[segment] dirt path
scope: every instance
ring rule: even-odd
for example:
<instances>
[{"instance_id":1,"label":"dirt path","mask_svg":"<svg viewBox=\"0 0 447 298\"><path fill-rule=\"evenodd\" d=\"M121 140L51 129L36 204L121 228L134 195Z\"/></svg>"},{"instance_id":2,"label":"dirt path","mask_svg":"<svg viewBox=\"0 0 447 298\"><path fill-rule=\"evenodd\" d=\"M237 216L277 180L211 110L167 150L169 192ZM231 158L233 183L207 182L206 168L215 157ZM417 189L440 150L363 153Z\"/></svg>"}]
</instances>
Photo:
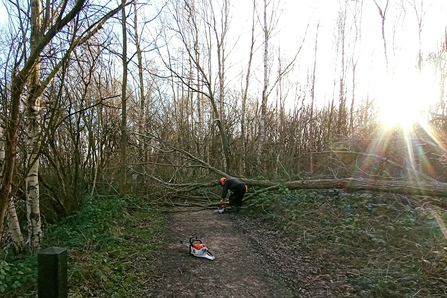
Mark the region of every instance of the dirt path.
<instances>
[{"instance_id":1,"label":"dirt path","mask_svg":"<svg viewBox=\"0 0 447 298\"><path fill-rule=\"evenodd\" d=\"M268 263L261 249L256 247L257 240L247 237L246 229L241 228L243 219L239 215L228 213L214 213L211 209L192 212L180 212L172 213L167 220L169 224L165 232L166 244L161 256L154 287L150 297L295 297L287 289L272 267ZM216 257L213 261L202 258L198 258L190 255L187 247L180 244L180 240L186 240L194 234L205 243Z\"/></svg>"}]
</instances>

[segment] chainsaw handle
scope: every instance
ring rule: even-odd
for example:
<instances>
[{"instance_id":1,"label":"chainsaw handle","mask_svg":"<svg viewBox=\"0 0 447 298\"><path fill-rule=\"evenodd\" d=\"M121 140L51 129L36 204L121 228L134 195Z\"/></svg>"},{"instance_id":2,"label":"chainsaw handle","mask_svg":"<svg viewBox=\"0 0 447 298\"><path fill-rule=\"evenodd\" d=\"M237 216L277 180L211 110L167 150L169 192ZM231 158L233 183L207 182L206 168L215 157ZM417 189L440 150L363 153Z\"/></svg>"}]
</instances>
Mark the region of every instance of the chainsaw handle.
<instances>
[{"instance_id":1,"label":"chainsaw handle","mask_svg":"<svg viewBox=\"0 0 447 298\"><path fill-rule=\"evenodd\" d=\"M203 242L199 239L196 238L198 237L190 237L189 241L191 246L193 244L191 243L197 242L202 244Z\"/></svg>"}]
</instances>

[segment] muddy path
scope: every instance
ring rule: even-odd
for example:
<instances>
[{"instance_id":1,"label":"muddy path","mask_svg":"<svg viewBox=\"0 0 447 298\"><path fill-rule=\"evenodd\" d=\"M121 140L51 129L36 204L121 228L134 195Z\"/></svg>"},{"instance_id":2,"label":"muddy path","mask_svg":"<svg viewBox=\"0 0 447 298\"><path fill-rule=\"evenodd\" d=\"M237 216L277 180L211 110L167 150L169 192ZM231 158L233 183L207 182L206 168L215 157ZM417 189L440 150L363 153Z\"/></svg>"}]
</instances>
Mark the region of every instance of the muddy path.
<instances>
[{"instance_id":1,"label":"muddy path","mask_svg":"<svg viewBox=\"0 0 447 298\"><path fill-rule=\"evenodd\" d=\"M277 264L267 257L265 239L269 240L267 246L275 245L275 237L274 233L254 228L243 215L230 213L216 213L211 210L202 210L191 212L173 212L168 216L165 234L165 243L159 259L156 274L149 297L296 297L297 293L286 286ZM185 240L194 235L202 240L209 248L216 258L212 261L204 258L198 258L190 255L187 247L181 245L180 240ZM271 248L281 254L281 248ZM262 237L263 241L258 240Z\"/></svg>"}]
</instances>

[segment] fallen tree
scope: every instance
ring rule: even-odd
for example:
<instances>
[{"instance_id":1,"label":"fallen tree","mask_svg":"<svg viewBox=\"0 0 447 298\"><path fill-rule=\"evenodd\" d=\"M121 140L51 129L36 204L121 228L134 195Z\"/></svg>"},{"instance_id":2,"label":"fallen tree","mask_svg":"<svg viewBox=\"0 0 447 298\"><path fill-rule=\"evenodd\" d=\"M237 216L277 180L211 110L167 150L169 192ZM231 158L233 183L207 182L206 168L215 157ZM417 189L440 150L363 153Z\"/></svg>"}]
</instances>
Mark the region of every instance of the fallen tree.
<instances>
[{"instance_id":1,"label":"fallen tree","mask_svg":"<svg viewBox=\"0 0 447 298\"><path fill-rule=\"evenodd\" d=\"M260 194L269 191L273 191L282 188L286 188L290 190L331 189L342 189L348 192L359 191L367 191L393 193L405 195L419 195L435 197L447 197L447 183L437 181L431 178L418 181L413 179L403 180L360 178L343 178L306 180L306 179L291 181L278 182L267 180L258 180L241 177L237 177L248 185L249 189L243 201L250 201ZM219 204L220 194L205 190L218 187L219 183L218 176L232 177L228 174L218 169L201 159L184 150L157 139L160 145L162 144L172 152L176 152L185 157L191 162L189 167L200 167L212 173L216 176L216 180L192 183L175 183L165 181L155 176L144 174L161 187L162 193L160 200L171 205L180 206L197 206L206 208L218 206ZM166 164L166 166L172 166L172 164ZM160 147L156 149L162 151ZM187 168L184 164L182 167Z\"/></svg>"},{"instance_id":2,"label":"fallen tree","mask_svg":"<svg viewBox=\"0 0 447 298\"><path fill-rule=\"evenodd\" d=\"M419 195L435 197L447 197L447 183L428 181L421 182L403 181L382 180L347 178L343 179L331 179L303 180L284 182L280 183L266 180L258 180L239 178L248 185L249 190L244 199L244 203L252 200L262 193L276 190L282 188L286 188L290 190L296 190L341 189L348 192L361 191L383 192L400 194L405 195ZM207 208L213 208L219 205L220 196L211 192L202 191L200 196L196 191L215 187L219 185L218 181L212 181L210 182L203 182L182 184L178 184L163 182L163 185L171 191L165 191L165 198L164 202L173 206L193 206Z\"/></svg>"},{"instance_id":3,"label":"fallen tree","mask_svg":"<svg viewBox=\"0 0 447 298\"><path fill-rule=\"evenodd\" d=\"M268 181L260 181L248 179L243 180L249 185L268 187L280 186L282 185L290 189L343 189L347 191L367 191L388 192L412 195L423 195L441 197L447 196L447 183L444 183L436 181L410 181L382 180L358 178L347 178L343 179L329 179L307 180L302 180L286 182L279 184Z\"/></svg>"}]
</instances>

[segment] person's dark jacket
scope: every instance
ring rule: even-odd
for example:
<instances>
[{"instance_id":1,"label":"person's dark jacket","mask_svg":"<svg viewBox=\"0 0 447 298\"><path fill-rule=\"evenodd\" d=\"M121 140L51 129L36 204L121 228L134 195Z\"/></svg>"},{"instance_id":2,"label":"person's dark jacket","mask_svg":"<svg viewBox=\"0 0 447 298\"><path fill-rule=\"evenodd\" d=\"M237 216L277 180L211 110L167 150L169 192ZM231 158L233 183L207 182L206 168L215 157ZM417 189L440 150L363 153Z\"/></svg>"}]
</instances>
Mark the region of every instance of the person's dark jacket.
<instances>
[{"instance_id":1,"label":"person's dark jacket","mask_svg":"<svg viewBox=\"0 0 447 298\"><path fill-rule=\"evenodd\" d=\"M245 183L238 180L239 179L233 178L228 178L230 179L226 179L224 184L223 186L222 199L223 199L227 196L228 190L233 191L231 192L237 193L241 191L243 191L244 194L246 189L245 187Z\"/></svg>"}]
</instances>

